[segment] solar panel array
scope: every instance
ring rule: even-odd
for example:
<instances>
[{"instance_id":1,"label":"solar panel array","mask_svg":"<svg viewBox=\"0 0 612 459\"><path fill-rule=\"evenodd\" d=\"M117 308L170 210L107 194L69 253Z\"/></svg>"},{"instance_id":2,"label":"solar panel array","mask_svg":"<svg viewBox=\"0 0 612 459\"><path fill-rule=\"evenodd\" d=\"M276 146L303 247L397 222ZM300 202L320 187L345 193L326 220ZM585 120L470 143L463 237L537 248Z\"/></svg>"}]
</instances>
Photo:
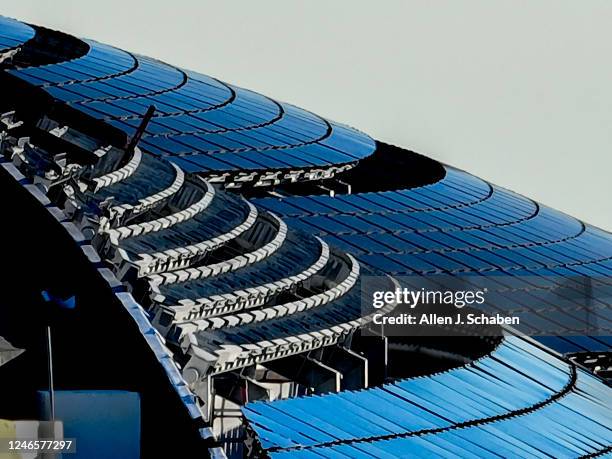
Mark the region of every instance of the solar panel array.
<instances>
[{"instance_id":1,"label":"solar panel array","mask_svg":"<svg viewBox=\"0 0 612 459\"><path fill-rule=\"evenodd\" d=\"M80 111L120 129L129 135L133 135L150 105L156 106L155 116L148 125L140 145L143 150L171 160L186 171L213 174L274 170L325 169L351 164L373 152L376 145L370 137L344 125L328 121L305 110L223 82L199 73L174 67L154 59L126 52L88 39L89 51L80 58L48 65L9 70L11 74L42 88L55 98Z\"/></svg>"},{"instance_id":2,"label":"solar panel array","mask_svg":"<svg viewBox=\"0 0 612 459\"><path fill-rule=\"evenodd\" d=\"M353 254L364 264L393 275L404 276L429 276L433 275L472 276L497 280L500 290L512 288L511 296L487 296L488 311L493 313L522 314L525 332L554 331L559 335L575 335L564 338L542 338L559 350L574 349L609 349L611 341L607 335L612 333L612 236L608 233L500 187L492 185L465 172L447 166L444 179L430 185L411 189L330 196L292 196L257 199L256 203L284 217L289 224L306 232L320 236L328 242ZM556 304L549 304L550 289L563 286L569 277L592 280L590 297L556 298ZM594 319L601 336L588 337ZM509 301L516 306L507 310Z\"/></svg>"},{"instance_id":3,"label":"solar panel array","mask_svg":"<svg viewBox=\"0 0 612 459\"><path fill-rule=\"evenodd\" d=\"M258 435L263 448L274 458L296 457L301 458L375 457L380 458L413 457L483 458L494 457L577 457L606 451L612 443L611 415L609 410L610 390L591 375L566 363L558 358L519 338L507 337L492 354L463 367L430 376L403 380L370 389L270 402L257 402L244 406L243 412Z\"/></svg>"},{"instance_id":4,"label":"solar panel array","mask_svg":"<svg viewBox=\"0 0 612 459\"><path fill-rule=\"evenodd\" d=\"M64 166L62 174L79 169L79 185L70 189L69 206L77 221L89 228L94 225L94 245L120 278L134 282L137 290L145 292L144 300L153 322L172 344L183 346L186 360L184 370L196 369L202 379L215 374L341 342L363 323L360 299L360 274L381 275L374 270L360 267L354 258L310 235L297 232L273 214L256 207L239 195L217 190L201 178L186 173L177 165L135 149L131 154L113 147L103 147L93 152L100 160L87 168L77 165ZM53 162L54 154L37 145L13 139L11 155L35 181L47 176L44 168ZM68 150L72 140L81 138L69 129L56 135ZM394 288L392 281L382 276L383 288ZM55 130L52 123L42 129Z\"/></svg>"},{"instance_id":5,"label":"solar panel array","mask_svg":"<svg viewBox=\"0 0 612 459\"><path fill-rule=\"evenodd\" d=\"M27 41L34 37L35 33L34 29L28 25L10 18L0 16L0 53L15 49Z\"/></svg>"},{"instance_id":6,"label":"solar panel array","mask_svg":"<svg viewBox=\"0 0 612 459\"><path fill-rule=\"evenodd\" d=\"M136 307L146 335L162 334L182 352L183 374L200 390L206 377L343 342L365 322L359 304L362 275L378 274L384 291L397 286L386 274L416 278L439 274L494 279L501 285L511 279L513 308L501 310L493 300L489 312L527 313L530 330L555 330L560 336L539 338L559 351L610 350L610 336L587 336L586 315L595 316L600 330L612 332L612 235L449 166L441 180L415 188L345 194L272 197L250 200L220 191L194 173L218 179L226 175L316 169L334 172L372 154L377 145L368 136L290 105L204 76L89 40L87 53L74 59L8 70L9 74L47 92L62 104L133 135L149 105L157 108L137 149L130 151L98 144L96 165L75 170L53 163L54 172L77 175L78 186L70 187L66 210L85 231L95 225L93 243L116 275L142 293L149 317ZM401 455L455 457L573 456L604 453L612 442L609 411L610 389L594 377L525 340L507 336L491 355L455 370L360 391L248 405L243 411L271 456L340 457L397 457ZM58 152L3 136L25 175L54 162ZM553 306L546 303L546 292L572 277L592 280L586 303L572 296ZM0 18L0 45L11 49L35 36L32 27ZM48 120L35 127L64 147L85 137ZM38 174L38 184L50 179L47 174Z\"/></svg>"}]
</instances>

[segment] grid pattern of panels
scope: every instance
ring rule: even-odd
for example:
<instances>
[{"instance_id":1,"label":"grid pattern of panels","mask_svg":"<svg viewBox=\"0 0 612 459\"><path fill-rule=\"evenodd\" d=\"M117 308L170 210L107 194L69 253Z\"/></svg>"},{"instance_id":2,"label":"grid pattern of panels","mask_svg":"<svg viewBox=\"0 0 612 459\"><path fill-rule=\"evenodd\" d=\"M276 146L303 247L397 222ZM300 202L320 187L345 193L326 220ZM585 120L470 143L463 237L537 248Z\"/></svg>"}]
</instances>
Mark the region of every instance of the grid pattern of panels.
<instances>
[{"instance_id":1,"label":"grid pattern of panels","mask_svg":"<svg viewBox=\"0 0 612 459\"><path fill-rule=\"evenodd\" d=\"M288 223L307 232L321 236L330 243L355 255L360 262L390 274L404 276L449 275L482 277L490 280L498 276L501 290L511 286L504 283L512 278L512 301L516 307L504 313L522 313L527 331L556 330L561 335L569 329L574 334L588 334L589 324L585 323L586 307L596 317L599 329L612 332L612 311L609 300L612 296L612 238L610 234L502 188L491 185L464 172L448 167L446 177L435 184L413 189L339 196L292 196L281 199L265 198L257 200L258 204L285 217ZM567 308L548 304L545 298L549 288L561 286L570 278L578 277L594 280L589 304L585 305L578 297L567 299ZM605 337L582 337L579 344L592 350L610 347ZM492 313L503 312L497 305L510 303L507 296L489 297L487 303ZM552 306L556 310L553 318L548 312Z\"/></svg>"},{"instance_id":2,"label":"grid pattern of panels","mask_svg":"<svg viewBox=\"0 0 612 459\"><path fill-rule=\"evenodd\" d=\"M463 367L431 376L405 380L366 390L269 402L257 402L246 406L242 411L258 435L263 447L274 457L500 457L540 457L544 451L557 457L576 456L599 452L612 442L612 417L607 406L612 390L595 378L581 370L576 370L556 357L519 338L507 337L492 354Z\"/></svg>"},{"instance_id":3,"label":"grid pattern of panels","mask_svg":"<svg viewBox=\"0 0 612 459\"><path fill-rule=\"evenodd\" d=\"M543 344L562 353L576 353L594 351L594 352L609 351L612 347L612 336L599 336L595 337L585 336L540 336L536 339Z\"/></svg>"},{"instance_id":4,"label":"grid pattern of panels","mask_svg":"<svg viewBox=\"0 0 612 459\"><path fill-rule=\"evenodd\" d=\"M92 41L86 41L90 48L87 54L74 60L42 66L10 70L12 74L46 90L53 97L97 119L103 120L130 135L134 133L149 106L155 105L156 112L140 144L143 150L168 158L189 172L213 173L317 168L322 169L352 163L371 154L375 148L374 140L347 126L332 122L292 105L278 102L254 92L239 88L198 73L177 68L147 57L129 53Z\"/></svg>"},{"instance_id":5,"label":"grid pattern of panels","mask_svg":"<svg viewBox=\"0 0 612 459\"><path fill-rule=\"evenodd\" d=\"M39 66L23 68L18 70L10 70L9 72L37 86L43 87L53 96L61 100L69 100L67 95L79 92L87 93L87 88L91 88L91 94L96 95L95 88L87 85L97 81L100 86L107 79L117 77L135 68L137 62L130 54L112 47L95 42L85 40L89 47L88 53L77 59ZM70 86L71 92L61 89L65 86Z\"/></svg>"},{"instance_id":6,"label":"grid pattern of panels","mask_svg":"<svg viewBox=\"0 0 612 459\"><path fill-rule=\"evenodd\" d=\"M34 29L28 25L7 17L0 16L0 52L11 50L16 48L24 43L34 37L35 33Z\"/></svg>"}]
</instances>

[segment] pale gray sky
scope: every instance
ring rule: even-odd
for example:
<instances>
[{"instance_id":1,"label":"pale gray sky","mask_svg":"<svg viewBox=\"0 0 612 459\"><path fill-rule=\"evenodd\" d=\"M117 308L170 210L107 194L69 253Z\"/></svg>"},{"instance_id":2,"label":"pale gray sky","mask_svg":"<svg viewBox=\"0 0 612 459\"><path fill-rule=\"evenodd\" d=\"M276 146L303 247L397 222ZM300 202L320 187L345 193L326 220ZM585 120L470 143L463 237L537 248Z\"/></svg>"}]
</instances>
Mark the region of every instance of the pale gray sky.
<instances>
[{"instance_id":1,"label":"pale gray sky","mask_svg":"<svg viewBox=\"0 0 612 459\"><path fill-rule=\"evenodd\" d=\"M335 120L350 124L381 140L410 148L464 169L606 229L612 230L612 1L514 0L440 0L436 1L388 0L253 1L155 0L143 1L3 0L1 14L91 38L196 70L298 105Z\"/></svg>"}]
</instances>

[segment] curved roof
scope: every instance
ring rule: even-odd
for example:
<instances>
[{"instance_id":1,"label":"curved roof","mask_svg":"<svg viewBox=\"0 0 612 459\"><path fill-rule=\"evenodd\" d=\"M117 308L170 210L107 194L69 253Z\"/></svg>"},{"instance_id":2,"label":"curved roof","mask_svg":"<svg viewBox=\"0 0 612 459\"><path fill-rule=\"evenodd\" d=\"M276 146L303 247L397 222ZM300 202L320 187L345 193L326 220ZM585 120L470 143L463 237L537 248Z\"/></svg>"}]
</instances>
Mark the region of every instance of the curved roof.
<instances>
[{"instance_id":1,"label":"curved roof","mask_svg":"<svg viewBox=\"0 0 612 459\"><path fill-rule=\"evenodd\" d=\"M10 70L12 74L43 89L56 99L86 114L115 126L130 136L135 132L149 106L155 105L156 111L140 143L142 149L175 162L187 171L215 175L228 172L298 169L324 169L350 164L371 154L375 148L374 141L366 135L347 126L327 120L305 110L229 84L199 73L178 68L144 56L137 55L93 41L86 41L90 48L85 55L72 60L41 66Z\"/></svg>"},{"instance_id":2,"label":"curved roof","mask_svg":"<svg viewBox=\"0 0 612 459\"><path fill-rule=\"evenodd\" d=\"M264 449L274 458L297 457L381 457L539 457L549 455L556 457L576 457L605 451L612 442L609 408L610 388L604 386L595 378L520 338L506 337L493 353L465 366L430 376L403 380L370 389L268 402L257 402L246 405L243 412L258 435Z\"/></svg>"},{"instance_id":3,"label":"curved roof","mask_svg":"<svg viewBox=\"0 0 612 459\"><path fill-rule=\"evenodd\" d=\"M398 285L384 274L416 278L439 274L512 280L512 308L492 301L490 312L522 313L531 330L556 330L561 336L540 339L559 350L610 349L609 336L586 336L593 316L602 332L612 331L612 235L450 166L412 187L402 185L407 167L394 167L392 154L379 169L398 176L388 183L362 187L352 194L320 195L306 193L251 200L217 190L191 172L215 178L228 174L290 172L299 169L333 170L350 164L363 180L380 149L371 138L343 125L330 122L308 112L208 77L88 40L85 54L50 64L11 69L7 72L47 92L60 103L132 135L150 104L157 110L136 150L96 149L97 163L88 167L70 198L97 224L95 245L117 275L145 290L149 318L136 305L145 335L155 336L148 319L175 345L192 384L212 375L340 343L365 323L359 295L363 274L377 274L386 282L385 291ZM395 457L400 454L455 456L596 455L610 445L609 387L569 362L523 339L508 337L491 355L452 371L360 391L249 405L244 411L272 455ZM551 315L546 293L573 278L587 279L590 291L583 297L563 297ZM57 156L29 144L19 152L27 169ZM49 122L35 127L69 144L71 134ZM27 40L30 28L3 19L0 28Z\"/></svg>"},{"instance_id":4,"label":"curved roof","mask_svg":"<svg viewBox=\"0 0 612 459\"><path fill-rule=\"evenodd\" d=\"M552 346L561 350L608 350L612 331L611 299L612 255L612 236L608 233L508 190L492 185L465 172L446 166L446 174L443 179L430 185L409 189L330 196L314 195L256 199L256 203L286 218L288 223L306 232L322 237L328 242L353 254L364 264L396 276L421 277L435 275L461 276L465 279L496 279L512 288L511 302L501 284L498 297L487 296L487 311L493 313L520 314L523 328L534 334L560 335L564 338L543 338ZM568 279L586 279L590 285L587 294L576 293L551 299L550 290L564 288ZM587 337L590 332L601 336Z\"/></svg>"},{"instance_id":5,"label":"curved roof","mask_svg":"<svg viewBox=\"0 0 612 459\"><path fill-rule=\"evenodd\" d=\"M16 20L2 16L0 16L0 53L14 49L18 47L35 36L35 32L33 28L26 24Z\"/></svg>"}]
</instances>

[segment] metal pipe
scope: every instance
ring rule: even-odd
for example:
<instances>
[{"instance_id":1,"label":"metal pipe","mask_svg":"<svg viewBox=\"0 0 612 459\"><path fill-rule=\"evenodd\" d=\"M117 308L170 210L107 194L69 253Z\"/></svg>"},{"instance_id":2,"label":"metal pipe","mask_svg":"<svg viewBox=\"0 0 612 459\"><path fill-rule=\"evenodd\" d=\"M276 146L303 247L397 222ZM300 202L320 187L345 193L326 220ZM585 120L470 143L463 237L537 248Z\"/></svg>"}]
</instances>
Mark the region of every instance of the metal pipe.
<instances>
[{"instance_id":1,"label":"metal pipe","mask_svg":"<svg viewBox=\"0 0 612 459\"><path fill-rule=\"evenodd\" d=\"M47 325L46 335L47 334L48 365L48 369L49 389L50 397L49 399L50 403L50 407L51 421L55 421L55 399L54 390L53 367L52 350L51 327Z\"/></svg>"}]
</instances>

